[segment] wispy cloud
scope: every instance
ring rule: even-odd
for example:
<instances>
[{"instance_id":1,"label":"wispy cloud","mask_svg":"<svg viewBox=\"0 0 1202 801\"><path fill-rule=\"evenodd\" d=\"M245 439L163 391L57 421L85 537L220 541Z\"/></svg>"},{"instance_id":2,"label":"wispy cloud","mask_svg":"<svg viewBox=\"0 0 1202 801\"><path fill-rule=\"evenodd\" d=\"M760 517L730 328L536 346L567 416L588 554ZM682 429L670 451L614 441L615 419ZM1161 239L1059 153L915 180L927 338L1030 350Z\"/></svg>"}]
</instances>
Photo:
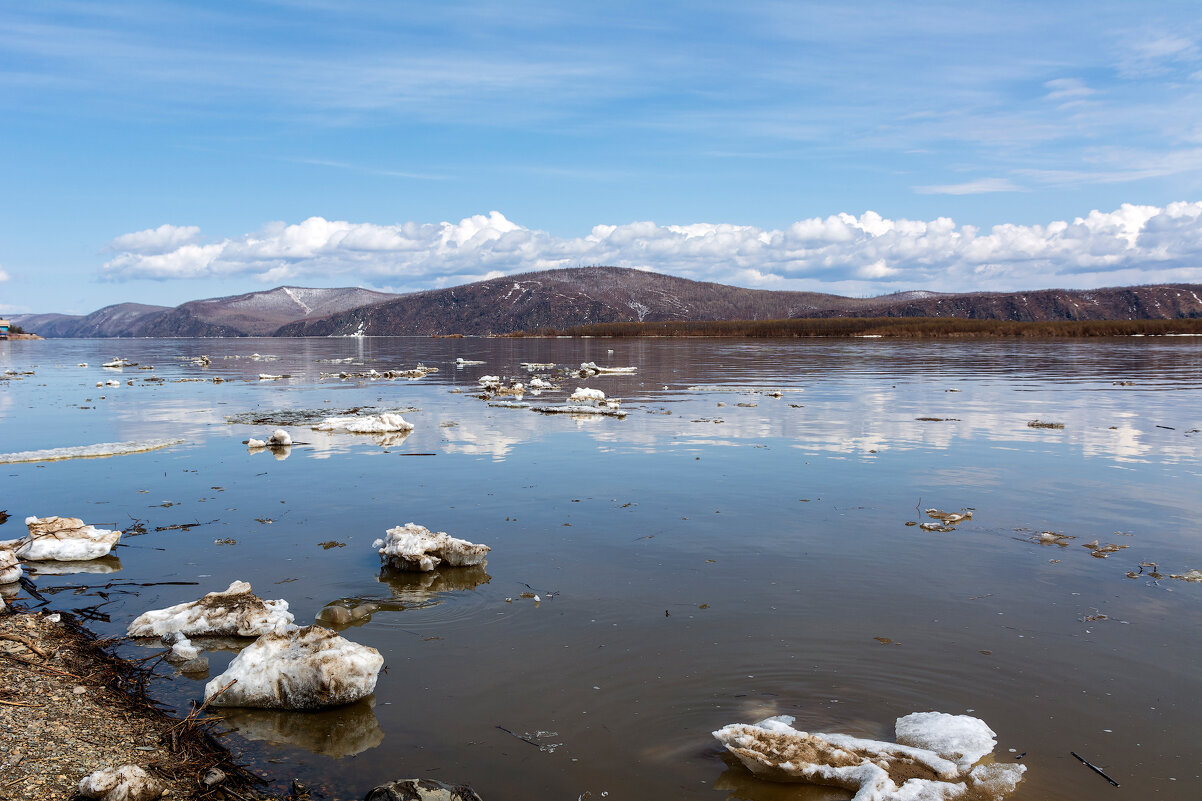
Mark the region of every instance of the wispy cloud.
<instances>
[{"instance_id":1,"label":"wispy cloud","mask_svg":"<svg viewBox=\"0 0 1202 801\"><path fill-rule=\"evenodd\" d=\"M958 184L915 186L913 191L922 194L968 195L1001 192L1013 192L1024 191L1023 188L1004 178L985 178Z\"/></svg>"},{"instance_id":2,"label":"wispy cloud","mask_svg":"<svg viewBox=\"0 0 1202 801\"><path fill-rule=\"evenodd\" d=\"M142 249L123 251L103 266L102 277L112 281L252 277L263 282L317 281L354 282L418 289L535 270L597 263L647 269L698 279L747 285L885 291L898 288L1005 289L1167 281L1202 281L1202 202L1179 202L1163 207L1131 205L1043 225L997 225L986 231L942 217L928 221L886 218L873 212L804 219L777 230L729 224L660 225L650 222L595 226L586 236L563 238L516 224L497 211L453 222L382 225L311 218L296 224L273 223L257 233L206 243L192 240L194 229L165 227L125 235L113 241L136 244ZM148 249L150 241L169 243L178 237L187 244Z\"/></svg>"}]
</instances>

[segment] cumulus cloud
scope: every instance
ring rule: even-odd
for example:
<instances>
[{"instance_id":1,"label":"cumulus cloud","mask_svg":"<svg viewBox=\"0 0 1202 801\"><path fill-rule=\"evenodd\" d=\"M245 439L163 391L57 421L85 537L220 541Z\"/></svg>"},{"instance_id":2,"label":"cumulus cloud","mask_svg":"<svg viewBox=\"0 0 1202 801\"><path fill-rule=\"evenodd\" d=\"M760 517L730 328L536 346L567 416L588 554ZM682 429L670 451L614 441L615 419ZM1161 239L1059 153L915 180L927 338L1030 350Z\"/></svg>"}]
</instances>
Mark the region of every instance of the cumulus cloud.
<instances>
[{"instance_id":1,"label":"cumulus cloud","mask_svg":"<svg viewBox=\"0 0 1202 801\"><path fill-rule=\"evenodd\" d=\"M10 276L0 267L0 282L4 282L9 280Z\"/></svg>"},{"instance_id":2,"label":"cumulus cloud","mask_svg":"<svg viewBox=\"0 0 1202 801\"><path fill-rule=\"evenodd\" d=\"M274 223L253 234L211 242L199 241L196 229L166 226L116 238L110 246L119 252L101 270L108 280L253 277L263 282L366 283L406 290L437 287L534 270L600 264L652 270L696 279L770 288L806 288L842 292L886 292L909 287L950 291L1030 289L1053 286L1076 287L1173 281L1202 282L1202 202L1178 202L1162 207L1125 204L1118 209L1040 225L999 224L986 231L942 217L929 221L886 218L872 211L800 220L781 230L729 224L660 225L650 222L595 226L585 237L563 238L517 224L496 211L453 222L382 225L311 218L296 224Z\"/></svg>"}]
</instances>

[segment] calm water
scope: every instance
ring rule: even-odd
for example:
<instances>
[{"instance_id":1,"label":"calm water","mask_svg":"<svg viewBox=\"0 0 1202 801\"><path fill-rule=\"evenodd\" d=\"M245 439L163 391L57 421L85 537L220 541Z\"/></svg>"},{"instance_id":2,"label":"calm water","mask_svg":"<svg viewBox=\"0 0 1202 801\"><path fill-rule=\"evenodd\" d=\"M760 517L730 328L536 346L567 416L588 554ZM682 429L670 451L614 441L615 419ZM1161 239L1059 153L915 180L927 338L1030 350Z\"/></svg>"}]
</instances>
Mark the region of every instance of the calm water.
<instances>
[{"instance_id":1,"label":"calm water","mask_svg":"<svg viewBox=\"0 0 1202 801\"><path fill-rule=\"evenodd\" d=\"M302 624L333 600L366 599L382 609L343 635L381 650L388 664L372 701L324 714L231 713L231 744L278 780L300 777L334 798L359 798L377 783L410 775L471 784L486 800L682 798L813 801L842 795L757 781L727 763L709 733L727 723L792 713L802 729L890 738L895 716L930 709L981 716L999 735L998 759L1024 754L1030 772L1014 799L1196 799L1202 789L1202 586L1168 578L1202 566L1202 342L1187 338L1045 343L921 343L866 340L810 342L402 339L63 341L0 343L0 370L34 371L0 380L0 452L177 436L186 442L162 451L100 459L0 466L0 506L12 514L0 538L21 536L25 515L69 515L124 528L141 519L149 533L125 539L104 575L41 576L39 588L112 586L98 633L120 635L132 617L245 579L265 598L285 598ZM489 406L465 393L483 373L525 377L520 361L638 366L634 375L571 379L538 400L557 404L578 385L622 398L629 417L581 420ZM298 444L283 461L240 444L276 426L230 424L233 414L358 407L404 408L416 431L394 444L288 426ZM486 569L415 578L382 573L371 540L409 520L493 547ZM405 369L420 361L441 371L419 380L321 379L321 372ZM954 533L930 533L913 526L924 508L975 511ZM177 676L158 683L159 696L182 709L203 690L198 680ZM57 609L100 603L93 590L67 589L48 596ZM1070 757L1072 750L1102 767L1123 785L1117 790ZM155 370L104 370L99 364L118 354ZM1100 560L1081 545L1095 539L1128 547ZM1028 540L1045 529L1073 537L1058 547ZM223 670L232 653L214 651L211 676ZM199 586L128 586L153 581L196 581ZM1027 427L1033 418L1065 424L1063 430ZM258 373L291 374L287 380L260 383ZM207 369L179 358L210 355ZM456 369L456 356L486 364Z\"/></svg>"}]
</instances>

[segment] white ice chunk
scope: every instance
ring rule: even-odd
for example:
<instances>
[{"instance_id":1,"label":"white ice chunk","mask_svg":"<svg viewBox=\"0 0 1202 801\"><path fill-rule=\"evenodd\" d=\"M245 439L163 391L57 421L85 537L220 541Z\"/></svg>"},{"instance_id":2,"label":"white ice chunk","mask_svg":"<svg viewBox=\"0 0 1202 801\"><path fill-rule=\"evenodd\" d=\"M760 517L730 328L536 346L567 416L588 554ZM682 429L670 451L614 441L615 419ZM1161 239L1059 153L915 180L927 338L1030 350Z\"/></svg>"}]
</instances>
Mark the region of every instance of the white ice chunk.
<instances>
[{"instance_id":1,"label":"white ice chunk","mask_svg":"<svg viewBox=\"0 0 1202 801\"><path fill-rule=\"evenodd\" d=\"M29 534L21 540L15 549L16 556L24 560L81 561L105 557L121 537L122 532L98 529L89 525L85 525L81 519L52 516L45 518L32 516L25 519Z\"/></svg>"},{"instance_id":2,"label":"white ice chunk","mask_svg":"<svg viewBox=\"0 0 1202 801\"><path fill-rule=\"evenodd\" d=\"M0 547L0 584L8 584L19 581L22 575L23 571L22 567L14 552L13 548L9 547Z\"/></svg>"},{"instance_id":3,"label":"white ice chunk","mask_svg":"<svg viewBox=\"0 0 1202 801\"><path fill-rule=\"evenodd\" d=\"M96 771L81 779L78 788L78 794L85 798L103 801L153 801L163 795L165 788L160 782L140 767L131 764L115 768L110 767Z\"/></svg>"},{"instance_id":4,"label":"white ice chunk","mask_svg":"<svg viewBox=\"0 0 1202 801\"><path fill-rule=\"evenodd\" d=\"M552 383L536 376L529 380L529 387L536 390L549 389L555 387Z\"/></svg>"},{"instance_id":5,"label":"white ice chunk","mask_svg":"<svg viewBox=\"0 0 1202 801\"><path fill-rule=\"evenodd\" d=\"M491 547L448 536L445 532L432 532L428 529L415 523L408 523L388 530L386 538L374 540L372 547L377 549L384 563L402 570L430 571L443 562L448 566L462 566L483 564Z\"/></svg>"},{"instance_id":6,"label":"white ice chunk","mask_svg":"<svg viewBox=\"0 0 1202 801\"><path fill-rule=\"evenodd\" d=\"M574 402L586 405L596 405L604 401L606 397L604 392L600 390L587 388L578 388L569 396L568 400Z\"/></svg>"},{"instance_id":7,"label":"white ice chunk","mask_svg":"<svg viewBox=\"0 0 1202 801\"><path fill-rule=\"evenodd\" d=\"M316 431L344 431L350 433L388 433L410 431L414 428L413 424L407 421L399 414L386 412L376 416L346 416L325 418L312 427Z\"/></svg>"},{"instance_id":8,"label":"white ice chunk","mask_svg":"<svg viewBox=\"0 0 1202 801\"><path fill-rule=\"evenodd\" d=\"M479 378L477 382L483 386L493 386L501 384L501 380L500 376L486 375Z\"/></svg>"},{"instance_id":9,"label":"white ice chunk","mask_svg":"<svg viewBox=\"0 0 1202 801\"><path fill-rule=\"evenodd\" d=\"M293 617L285 600L264 600L252 594L250 583L235 580L225 591L209 593L199 600L175 605L164 609L145 612L129 624L128 635L138 637L162 636L171 632L179 632L187 636L235 636L252 637L292 626Z\"/></svg>"},{"instance_id":10,"label":"white ice chunk","mask_svg":"<svg viewBox=\"0 0 1202 801\"><path fill-rule=\"evenodd\" d=\"M325 628L310 626L285 632L265 634L238 654L224 673L207 682L204 698L215 706L232 706L289 709L311 709L348 704L370 695L374 690L383 658L376 649L354 643ZM221 695L216 694L234 679L234 684Z\"/></svg>"},{"instance_id":11,"label":"white ice chunk","mask_svg":"<svg viewBox=\"0 0 1202 801\"><path fill-rule=\"evenodd\" d=\"M267 440L267 445L272 446L290 446L293 444L292 439L288 432L282 429L276 429Z\"/></svg>"},{"instance_id":12,"label":"white ice chunk","mask_svg":"<svg viewBox=\"0 0 1202 801\"><path fill-rule=\"evenodd\" d=\"M460 357L456 359L456 364L460 366L473 365L481 365L485 363L484 361L476 360L467 360Z\"/></svg>"},{"instance_id":13,"label":"white ice chunk","mask_svg":"<svg viewBox=\"0 0 1202 801\"><path fill-rule=\"evenodd\" d=\"M901 744L930 750L947 759L956 761L961 769L969 768L984 756L992 752L996 744L996 734L980 719L965 715L954 715L937 712L919 712L896 719L895 729L897 742Z\"/></svg>"},{"instance_id":14,"label":"white ice chunk","mask_svg":"<svg viewBox=\"0 0 1202 801\"><path fill-rule=\"evenodd\" d=\"M767 779L840 787L855 793L853 801L952 801L956 799L997 800L1015 789L1026 768L1019 764L984 764L973 767L974 762L992 751L995 736L981 720L938 713L918 713L897 720L898 744L871 740L841 734L809 733L792 728L793 718L786 716L766 719L754 725L731 724L713 733L715 737L753 773ZM941 751L899 743L903 739L930 744Z\"/></svg>"},{"instance_id":15,"label":"white ice chunk","mask_svg":"<svg viewBox=\"0 0 1202 801\"><path fill-rule=\"evenodd\" d=\"M200 657L201 651L186 637L181 635L172 645L170 654L168 657L169 661L176 662L186 662Z\"/></svg>"},{"instance_id":16,"label":"white ice chunk","mask_svg":"<svg viewBox=\"0 0 1202 801\"><path fill-rule=\"evenodd\" d=\"M0 453L0 464L102 457L144 452L158 449L185 442L177 438L121 442L28 451Z\"/></svg>"},{"instance_id":17,"label":"white ice chunk","mask_svg":"<svg viewBox=\"0 0 1202 801\"><path fill-rule=\"evenodd\" d=\"M267 447L267 441L253 438L248 438L247 442L246 442L248 449L261 449Z\"/></svg>"}]
</instances>

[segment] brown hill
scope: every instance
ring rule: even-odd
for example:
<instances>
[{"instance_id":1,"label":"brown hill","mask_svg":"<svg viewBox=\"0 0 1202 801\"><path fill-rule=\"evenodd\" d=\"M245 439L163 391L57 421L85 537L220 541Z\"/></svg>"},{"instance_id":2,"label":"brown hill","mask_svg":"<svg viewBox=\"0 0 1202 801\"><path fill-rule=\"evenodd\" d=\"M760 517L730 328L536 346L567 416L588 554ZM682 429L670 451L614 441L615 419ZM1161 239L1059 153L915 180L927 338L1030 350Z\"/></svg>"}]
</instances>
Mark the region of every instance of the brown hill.
<instances>
[{"instance_id":1,"label":"brown hill","mask_svg":"<svg viewBox=\"0 0 1202 801\"><path fill-rule=\"evenodd\" d=\"M942 317L1022 321L1168 319L1202 316L1202 285L1168 285L1089 290L1043 290L1034 292L953 294L913 291L863 300L813 292L755 290L695 281L655 273L610 267L590 267L529 273L439 290L420 292L317 319L310 319L283 326L277 336L497 334L519 331L558 330L599 323L849 317Z\"/></svg>"}]
</instances>

